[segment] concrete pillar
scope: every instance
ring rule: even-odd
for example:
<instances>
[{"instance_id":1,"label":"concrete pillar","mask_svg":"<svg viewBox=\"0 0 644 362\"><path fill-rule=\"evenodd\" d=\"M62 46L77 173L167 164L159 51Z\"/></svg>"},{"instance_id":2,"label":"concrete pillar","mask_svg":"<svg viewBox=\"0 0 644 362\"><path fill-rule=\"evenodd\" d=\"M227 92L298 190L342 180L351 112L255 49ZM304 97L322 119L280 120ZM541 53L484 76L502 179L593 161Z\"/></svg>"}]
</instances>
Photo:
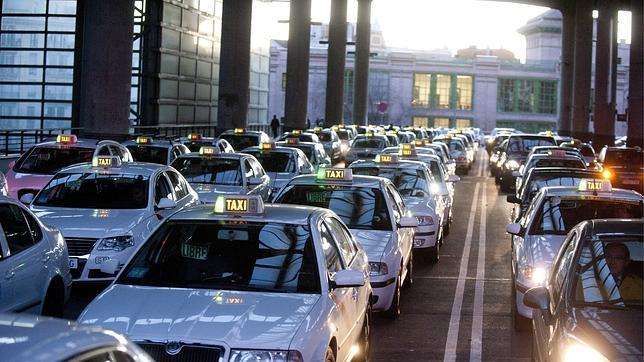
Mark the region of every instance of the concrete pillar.
<instances>
[{"instance_id":1,"label":"concrete pillar","mask_svg":"<svg viewBox=\"0 0 644 362\"><path fill-rule=\"evenodd\" d=\"M613 87L612 82L613 78L611 73L613 69L613 49L617 47L613 33L614 29L613 23L617 21L616 14L611 2L598 2L597 35L595 58L595 92L594 125L593 144L595 148L599 150L605 145L613 145L615 132L614 113L611 109L612 93Z\"/></svg>"},{"instance_id":2,"label":"concrete pillar","mask_svg":"<svg viewBox=\"0 0 644 362\"><path fill-rule=\"evenodd\" d=\"M577 0L576 4L575 19L575 49L573 67L573 78L572 129L572 135L584 141L590 141L589 124L589 111L590 95L592 51L593 20L592 16L593 4L590 0Z\"/></svg>"},{"instance_id":3,"label":"concrete pillar","mask_svg":"<svg viewBox=\"0 0 644 362\"><path fill-rule=\"evenodd\" d=\"M367 117L368 103L368 82L369 68L370 46L370 24L371 0L358 0L358 9L356 29L356 47L354 67L354 118L353 122L356 124L366 125L368 121Z\"/></svg>"},{"instance_id":4,"label":"concrete pillar","mask_svg":"<svg viewBox=\"0 0 644 362\"><path fill-rule=\"evenodd\" d=\"M644 119L644 111L643 104L644 100L643 93L644 72L643 57L643 5L642 0L631 0L631 10L632 14L631 27L631 34L630 57L628 110L628 121L627 142L628 146L637 146L644 147L644 129L643 125Z\"/></svg>"},{"instance_id":5,"label":"concrete pillar","mask_svg":"<svg viewBox=\"0 0 644 362\"><path fill-rule=\"evenodd\" d=\"M325 112L325 126L328 127L334 124L343 123L343 102L344 76L346 52L347 16L347 0L332 0L329 28L329 41L327 63L326 97Z\"/></svg>"},{"instance_id":6,"label":"concrete pillar","mask_svg":"<svg viewBox=\"0 0 644 362\"><path fill-rule=\"evenodd\" d=\"M224 0L222 10L222 21L219 82L218 115L217 133L229 129L239 127L246 127L247 121L249 94L251 26L252 16L252 0Z\"/></svg>"},{"instance_id":7,"label":"concrete pillar","mask_svg":"<svg viewBox=\"0 0 644 362\"><path fill-rule=\"evenodd\" d=\"M134 2L130 0L116 0L107 2L102 0L78 1L78 16L82 18L81 33L76 35L80 43L77 47L81 51L80 62L74 70L79 73L76 79L79 90L75 98L76 118L74 123L84 128L83 135L87 137L116 138L125 138L129 131L129 121L133 41Z\"/></svg>"},{"instance_id":8,"label":"concrete pillar","mask_svg":"<svg viewBox=\"0 0 644 362\"><path fill-rule=\"evenodd\" d=\"M570 3L561 10L563 19L562 23L561 64L560 104L558 128L558 133L563 136L569 136L571 133L571 112L572 88L573 68L572 64L574 55L574 36L575 22L574 1L571 7Z\"/></svg>"},{"instance_id":9,"label":"concrete pillar","mask_svg":"<svg viewBox=\"0 0 644 362\"><path fill-rule=\"evenodd\" d=\"M286 91L285 98L285 121L283 127L285 131L296 129L304 129L306 125L308 100L309 59L310 53L310 42L311 0L298 0L290 2L289 37L288 41Z\"/></svg>"}]
</instances>

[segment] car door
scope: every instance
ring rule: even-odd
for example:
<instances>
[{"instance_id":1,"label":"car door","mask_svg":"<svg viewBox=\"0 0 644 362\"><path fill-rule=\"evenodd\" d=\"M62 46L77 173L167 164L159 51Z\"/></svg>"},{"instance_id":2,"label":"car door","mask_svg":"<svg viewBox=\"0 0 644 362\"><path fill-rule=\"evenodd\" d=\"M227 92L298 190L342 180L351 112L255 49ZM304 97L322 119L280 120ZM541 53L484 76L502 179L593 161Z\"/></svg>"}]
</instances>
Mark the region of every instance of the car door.
<instances>
[{"instance_id":1,"label":"car door","mask_svg":"<svg viewBox=\"0 0 644 362\"><path fill-rule=\"evenodd\" d=\"M403 259L403 266L407 266L410 258L413 244L414 228L399 228L397 224L401 217L406 215L407 210L403 200L399 193L393 185L387 185L387 193L392 208L398 215L395 217L391 218L394 224L393 226L397 236L399 246Z\"/></svg>"},{"instance_id":2,"label":"car door","mask_svg":"<svg viewBox=\"0 0 644 362\"><path fill-rule=\"evenodd\" d=\"M5 279L5 276L11 271L11 261L8 257L9 255L9 251L4 232L0 222L0 311L5 312L10 311L13 304L13 287L12 278Z\"/></svg>"}]
</instances>

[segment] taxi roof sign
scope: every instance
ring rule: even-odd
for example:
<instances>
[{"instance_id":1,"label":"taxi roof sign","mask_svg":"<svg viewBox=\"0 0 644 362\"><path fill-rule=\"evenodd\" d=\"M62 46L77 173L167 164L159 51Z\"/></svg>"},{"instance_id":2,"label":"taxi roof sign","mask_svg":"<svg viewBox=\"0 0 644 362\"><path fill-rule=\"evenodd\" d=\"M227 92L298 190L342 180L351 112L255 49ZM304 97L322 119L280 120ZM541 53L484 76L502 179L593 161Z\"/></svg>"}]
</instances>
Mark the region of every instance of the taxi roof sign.
<instances>
[{"instance_id":1,"label":"taxi roof sign","mask_svg":"<svg viewBox=\"0 0 644 362\"><path fill-rule=\"evenodd\" d=\"M267 143L264 143L260 144L260 149L263 150L272 150L276 148L276 147L275 143L271 142Z\"/></svg>"},{"instance_id":2,"label":"taxi roof sign","mask_svg":"<svg viewBox=\"0 0 644 362\"><path fill-rule=\"evenodd\" d=\"M246 132L245 131L245 129L243 128L235 128L234 131L234 133L238 134Z\"/></svg>"},{"instance_id":3,"label":"taxi roof sign","mask_svg":"<svg viewBox=\"0 0 644 362\"><path fill-rule=\"evenodd\" d=\"M261 196L255 195L238 195L224 196L222 195L217 198L215 203L214 212L218 214L225 214L235 216L240 216L246 214L263 214L264 210L264 204Z\"/></svg>"},{"instance_id":4,"label":"taxi roof sign","mask_svg":"<svg viewBox=\"0 0 644 362\"><path fill-rule=\"evenodd\" d=\"M218 148L210 146L201 146L199 152L202 155L207 155L205 156L213 155L218 153Z\"/></svg>"},{"instance_id":5,"label":"taxi roof sign","mask_svg":"<svg viewBox=\"0 0 644 362\"><path fill-rule=\"evenodd\" d=\"M417 153L415 149L401 149L398 154L404 158L415 158L417 157Z\"/></svg>"},{"instance_id":6,"label":"taxi roof sign","mask_svg":"<svg viewBox=\"0 0 644 362\"><path fill-rule=\"evenodd\" d=\"M401 145L401 149L404 150L415 150L415 145L410 143L404 143Z\"/></svg>"},{"instance_id":7,"label":"taxi roof sign","mask_svg":"<svg viewBox=\"0 0 644 362\"><path fill-rule=\"evenodd\" d=\"M582 192L612 192L612 185L610 180L602 179L581 179L579 185L578 190Z\"/></svg>"},{"instance_id":8,"label":"taxi roof sign","mask_svg":"<svg viewBox=\"0 0 644 362\"><path fill-rule=\"evenodd\" d=\"M122 162L120 157L116 156L97 156L92 159L92 166L95 167L112 168L116 168L121 167Z\"/></svg>"},{"instance_id":9,"label":"taxi roof sign","mask_svg":"<svg viewBox=\"0 0 644 362\"><path fill-rule=\"evenodd\" d=\"M352 170L348 168L319 168L317 175L317 179L323 181L352 181Z\"/></svg>"},{"instance_id":10,"label":"taxi roof sign","mask_svg":"<svg viewBox=\"0 0 644 362\"><path fill-rule=\"evenodd\" d=\"M392 154L380 154L376 155L375 160L376 163L380 163L393 164L398 162L398 155Z\"/></svg>"},{"instance_id":11,"label":"taxi roof sign","mask_svg":"<svg viewBox=\"0 0 644 362\"><path fill-rule=\"evenodd\" d=\"M423 139L418 139L414 141L414 145L417 146L421 146L421 147L426 145L425 140Z\"/></svg>"},{"instance_id":12,"label":"taxi roof sign","mask_svg":"<svg viewBox=\"0 0 644 362\"><path fill-rule=\"evenodd\" d=\"M557 158L561 158L566 156L566 151L561 149L556 149L548 151L548 155Z\"/></svg>"},{"instance_id":13,"label":"taxi roof sign","mask_svg":"<svg viewBox=\"0 0 644 362\"><path fill-rule=\"evenodd\" d=\"M57 143L68 144L73 144L77 142L77 136L73 134L68 134L70 135L64 134L59 134L57 137L56 141Z\"/></svg>"},{"instance_id":14,"label":"taxi roof sign","mask_svg":"<svg viewBox=\"0 0 644 362\"><path fill-rule=\"evenodd\" d=\"M294 138L290 137L292 138L286 138L286 143L289 144L297 144L299 143L299 139L298 138Z\"/></svg>"},{"instance_id":15,"label":"taxi roof sign","mask_svg":"<svg viewBox=\"0 0 644 362\"><path fill-rule=\"evenodd\" d=\"M424 138L423 141L424 141L426 145L428 145L432 143L432 139L430 138Z\"/></svg>"},{"instance_id":16,"label":"taxi roof sign","mask_svg":"<svg viewBox=\"0 0 644 362\"><path fill-rule=\"evenodd\" d=\"M375 134L371 131L365 133L366 137L373 137L374 135Z\"/></svg>"},{"instance_id":17,"label":"taxi roof sign","mask_svg":"<svg viewBox=\"0 0 644 362\"><path fill-rule=\"evenodd\" d=\"M313 129L314 133L320 133L322 132L322 128L320 127L316 127Z\"/></svg>"},{"instance_id":18,"label":"taxi roof sign","mask_svg":"<svg viewBox=\"0 0 644 362\"><path fill-rule=\"evenodd\" d=\"M301 135L301 130L293 130L292 133L292 135L298 136Z\"/></svg>"},{"instance_id":19,"label":"taxi roof sign","mask_svg":"<svg viewBox=\"0 0 644 362\"><path fill-rule=\"evenodd\" d=\"M194 133L192 133L188 135L188 139L192 141L202 140L201 139L203 138L202 134Z\"/></svg>"},{"instance_id":20,"label":"taxi roof sign","mask_svg":"<svg viewBox=\"0 0 644 362\"><path fill-rule=\"evenodd\" d=\"M136 138L136 143L139 144L151 144L153 141L151 137L148 137L140 136Z\"/></svg>"}]
</instances>

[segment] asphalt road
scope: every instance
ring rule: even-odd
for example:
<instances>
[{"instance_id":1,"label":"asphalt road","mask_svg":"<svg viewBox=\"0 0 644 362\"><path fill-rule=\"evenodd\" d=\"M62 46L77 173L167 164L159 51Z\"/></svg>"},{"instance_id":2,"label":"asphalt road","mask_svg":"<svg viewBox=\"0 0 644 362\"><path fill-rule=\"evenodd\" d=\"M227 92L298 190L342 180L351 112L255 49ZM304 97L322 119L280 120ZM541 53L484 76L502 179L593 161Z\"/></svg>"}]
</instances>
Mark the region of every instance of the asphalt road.
<instances>
[{"instance_id":1,"label":"asphalt road","mask_svg":"<svg viewBox=\"0 0 644 362\"><path fill-rule=\"evenodd\" d=\"M510 207L489 174L487 167L487 155L482 149L471 170L455 187L454 222L440 252L440 260L437 264L414 262L414 285L404 290L402 297L402 315L394 321L376 315L374 319L372 361L445 361L484 360L489 361L512 360L530 360L531 332L515 332L512 325L511 302L510 238L505 232L505 226L509 221ZM75 319L83 309L101 290L101 286L91 287L73 288L71 299L66 308L65 317Z\"/></svg>"}]
</instances>

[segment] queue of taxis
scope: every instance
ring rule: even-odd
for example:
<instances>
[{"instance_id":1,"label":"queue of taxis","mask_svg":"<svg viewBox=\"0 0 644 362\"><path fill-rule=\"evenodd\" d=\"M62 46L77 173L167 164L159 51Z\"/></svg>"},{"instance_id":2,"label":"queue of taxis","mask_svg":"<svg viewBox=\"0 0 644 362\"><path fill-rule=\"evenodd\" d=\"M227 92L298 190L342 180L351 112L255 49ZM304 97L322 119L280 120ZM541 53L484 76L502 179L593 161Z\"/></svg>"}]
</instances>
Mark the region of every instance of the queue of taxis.
<instances>
[{"instance_id":1,"label":"queue of taxis","mask_svg":"<svg viewBox=\"0 0 644 362\"><path fill-rule=\"evenodd\" d=\"M157 139L147 136L140 136L135 139L123 142L123 144L129 151L132 155L134 161L140 162L153 163L163 165L167 165L171 164L173 160L180 156L191 152L188 147L181 143L176 141L163 139Z\"/></svg>"}]
</instances>

